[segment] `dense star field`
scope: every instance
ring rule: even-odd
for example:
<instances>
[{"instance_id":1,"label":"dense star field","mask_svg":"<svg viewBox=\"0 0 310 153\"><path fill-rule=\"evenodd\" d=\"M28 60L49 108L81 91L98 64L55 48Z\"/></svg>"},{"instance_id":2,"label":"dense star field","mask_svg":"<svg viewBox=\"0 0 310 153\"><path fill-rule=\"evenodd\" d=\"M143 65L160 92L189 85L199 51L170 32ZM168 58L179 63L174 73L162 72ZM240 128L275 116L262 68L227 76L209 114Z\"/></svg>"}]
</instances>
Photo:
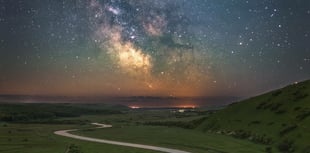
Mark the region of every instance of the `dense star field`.
<instances>
[{"instance_id":1,"label":"dense star field","mask_svg":"<svg viewBox=\"0 0 310 153\"><path fill-rule=\"evenodd\" d=\"M135 95L170 96L250 96L294 82L310 78L310 0L304 0L162 0L13 0L0 0L0 94L94 96L131 96Z\"/></svg>"}]
</instances>

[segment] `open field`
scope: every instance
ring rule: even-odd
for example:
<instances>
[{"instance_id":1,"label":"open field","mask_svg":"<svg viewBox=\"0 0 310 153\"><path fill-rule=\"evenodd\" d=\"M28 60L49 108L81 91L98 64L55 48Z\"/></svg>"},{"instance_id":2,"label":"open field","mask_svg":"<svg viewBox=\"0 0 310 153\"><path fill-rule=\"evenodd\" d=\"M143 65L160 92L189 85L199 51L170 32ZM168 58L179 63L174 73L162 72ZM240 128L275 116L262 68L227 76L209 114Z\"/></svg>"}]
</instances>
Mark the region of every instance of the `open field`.
<instances>
[{"instance_id":1,"label":"open field","mask_svg":"<svg viewBox=\"0 0 310 153\"><path fill-rule=\"evenodd\" d=\"M79 127L82 128L85 126L65 125L60 125L38 124L4 124L2 123L0 127L0 152L3 153L66 153L71 143L78 147L79 151L85 153L100 153L104 152L113 153L156 153L153 151L151 151L140 149L110 145L77 140L54 135L52 132L61 129L66 129Z\"/></svg>"},{"instance_id":2,"label":"open field","mask_svg":"<svg viewBox=\"0 0 310 153\"><path fill-rule=\"evenodd\" d=\"M77 128L82 130L77 132L78 134L85 135L92 137L104 138L128 142L147 144L178 149L194 152L228 152L263 152L265 146L225 136L209 133L203 133L200 131L192 129L184 129L172 126L147 126L143 124L149 121L178 122L186 123L203 117L206 115L201 115L191 112L187 114L177 114L168 110L149 110L147 111L133 110L132 111L112 114L91 115L82 115L79 117L59 117L52 120L52 124L48 124L45 119L30 121L26 121L29 123L1 123L0 130L0 142L1 148L0 152L7 153L12 153L61 152L65 152L71 144L75 144L82 153L94 153L102 151L122 153L133 152L143 152L148 153L153 151L103 144L72 139L54 135L53 132L57 130ZM116 125L112 128L106 129L86 130L93 126L85 123L98 122L104 123L107 122ZM45 124L35 124L30 122L42 122Z\"/></svg>"},{"instance_id":3,"label":"open field","mask_svg":"<svg viewBox=\"0 0 310 153\"><path fill-rule=\"evenodd\" d=\"M194 130L190 130L172 127L156 126L123 126L123 127L100 129L89 129L78 131L72 132L75 134L91 137L113 140L153 145L179 149L196 153L215 152L245 153L250 152L257 153L264 152L264 146L226 136L216 134L208 133L203 133L199 131Z\"/></svg>"}]
</instances>

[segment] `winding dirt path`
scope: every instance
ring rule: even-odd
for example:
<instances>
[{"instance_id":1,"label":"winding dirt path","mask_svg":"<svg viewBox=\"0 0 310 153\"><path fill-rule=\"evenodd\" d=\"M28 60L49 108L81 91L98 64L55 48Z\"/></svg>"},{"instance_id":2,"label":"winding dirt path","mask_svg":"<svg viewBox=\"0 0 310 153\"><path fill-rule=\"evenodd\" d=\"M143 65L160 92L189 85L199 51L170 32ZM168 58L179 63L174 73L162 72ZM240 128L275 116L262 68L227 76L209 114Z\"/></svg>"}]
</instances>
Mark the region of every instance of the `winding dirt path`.
<instances>
[{"instance_id":1,"label":"winding dirt path","mask_svg":"<svg viewBox=\"0 0 310 153\"><path fill-rule=\"evenodd\" d=\"M77 129L70 129L68 130L63 130L55 131L54 134L66 137L68 137L76 139L88 141L102 143L115 145L131 147L145 149L151 150L164 152L169 153L191 153L184 151L175 149L160 147L148 145L131 143L116 141L114 141L102 139L88 137L76 135L69 133L70 132L79 130ZM100 126L96 128L109 128L113 126L111 125L101 124L97 123L92 123L93 125Z\"/></svg>"}]
</instances>

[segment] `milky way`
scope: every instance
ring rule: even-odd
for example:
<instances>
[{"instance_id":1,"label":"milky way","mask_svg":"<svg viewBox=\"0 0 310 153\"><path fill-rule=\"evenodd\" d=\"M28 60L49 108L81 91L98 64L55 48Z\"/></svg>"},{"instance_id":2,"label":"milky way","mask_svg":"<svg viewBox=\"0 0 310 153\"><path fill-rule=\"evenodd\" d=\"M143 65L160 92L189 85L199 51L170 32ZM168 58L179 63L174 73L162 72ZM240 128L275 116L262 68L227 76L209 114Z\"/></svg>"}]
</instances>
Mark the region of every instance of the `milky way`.
<instances>
[{"instance_id":1,"label":"milky way","mask_svg":"<svg viewBox=\"0 0 310 153\"><path fill-rule=\"evenodd\" d=\"M50 0L16 0L12 1L0 0L0 94L60 95L97 96L115 96L140 95L163 96L242 96L247 97L291 83L310 78L310 2L306 0L293 1L289 0L255 0L251 1L243 0L228 0L224 1L210 0L197 0L193 1L181 0L65 0L56 1Z\"/></svg>"}]
</instances>

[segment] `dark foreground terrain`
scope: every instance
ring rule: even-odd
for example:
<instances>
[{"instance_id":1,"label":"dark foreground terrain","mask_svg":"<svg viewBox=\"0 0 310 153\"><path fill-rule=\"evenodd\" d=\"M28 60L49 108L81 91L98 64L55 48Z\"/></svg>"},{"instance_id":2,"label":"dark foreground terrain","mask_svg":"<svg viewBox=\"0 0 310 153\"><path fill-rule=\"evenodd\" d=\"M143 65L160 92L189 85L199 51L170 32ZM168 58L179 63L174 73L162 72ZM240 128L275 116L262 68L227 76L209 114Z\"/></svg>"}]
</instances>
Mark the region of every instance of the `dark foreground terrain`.
<instances>
[{"instance_id":1,"label":"dark foreground terrain","mask_svg":"<svg viewBox=\"0 0 310 153\"><path fill-rule=\"evenodd\" d=\"M74 153L94 153L98 152L121 153L136 152L147 153L152 151L77 140L54 135L53 132L57 130L77 128L81 130L72 133L76 134L91 137L159 146L178 149L196 153L203 153L208 152L212 153L231 152L239 153L272 152L281 152L286 153L291 152L310 153L310 148L309 144L310 136L310 117L310 80L296 84L236 103L230 105L220 110L210 110L205 108L193 109L130 109L124 106L105 105L103 104L44 104L0 103L0 153L39 153L43 152L48 153L63 153L67 152ZM101 129L90 129L93 122L112 124L113 128Z\"/></svg>"}]
</instances>

